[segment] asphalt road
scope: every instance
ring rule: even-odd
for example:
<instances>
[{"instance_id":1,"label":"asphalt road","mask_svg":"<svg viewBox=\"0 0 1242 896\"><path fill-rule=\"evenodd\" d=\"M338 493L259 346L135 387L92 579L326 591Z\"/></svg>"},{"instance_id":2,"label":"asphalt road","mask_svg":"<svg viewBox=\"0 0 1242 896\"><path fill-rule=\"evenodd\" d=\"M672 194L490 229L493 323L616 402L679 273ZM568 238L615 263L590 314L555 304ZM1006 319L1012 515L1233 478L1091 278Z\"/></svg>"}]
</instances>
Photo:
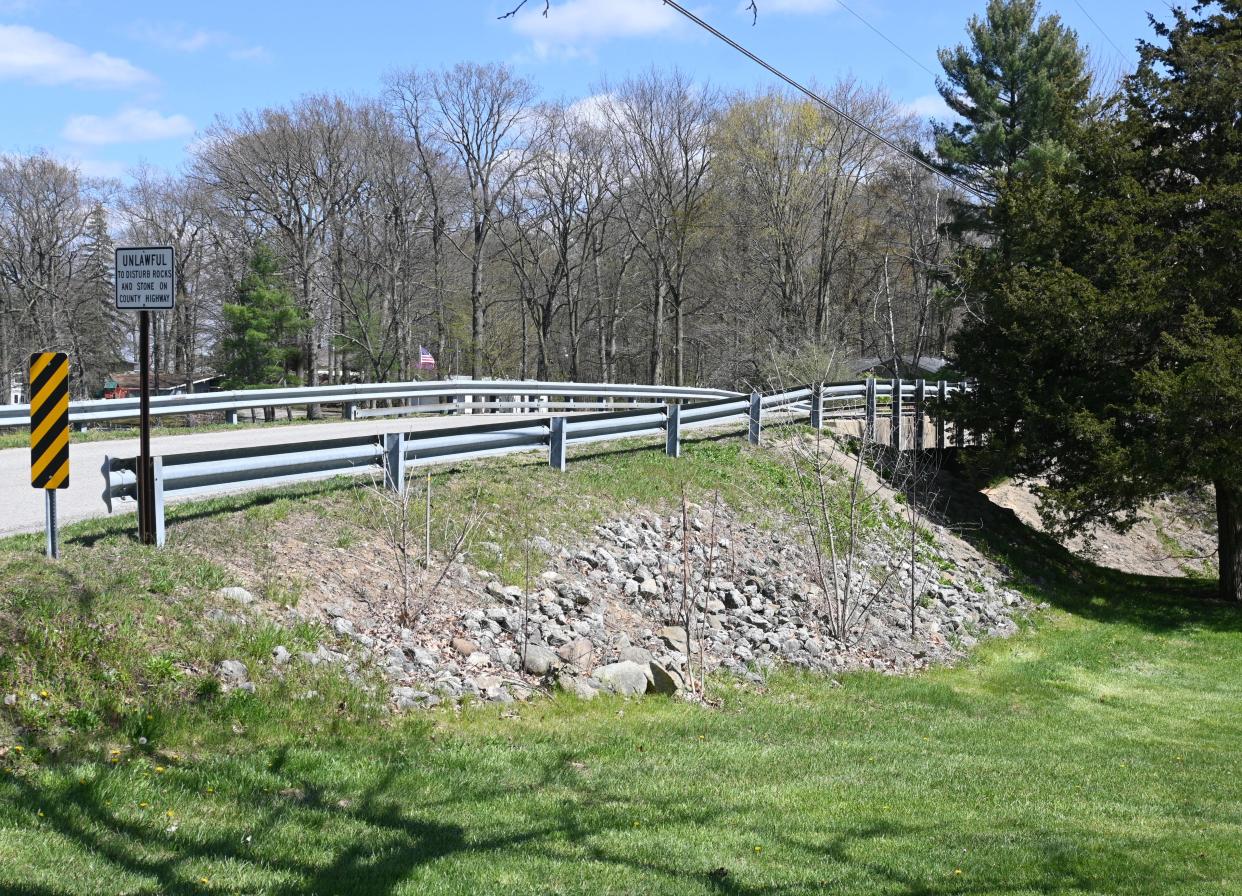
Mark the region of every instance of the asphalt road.
<instances>
[{"instance_id":1,"label":"asphalt road","mask_svg":"<svg viewBox=\"0 0 1242 896\"><path fill-rule=\"evenodd\" d=\"M412 431L475 423L523 419L526 415L489 415L483 416L449 416L382 419L265 427L261 424L225 431L156 437L151 444L153 455L327 439L397 431ZM138 440L134 438L105 441L74 443L71 435L70 454L70 487L58 491L58 521L63 524L108 514L102 498L103 480L101 470L105 456L130 457L138 455ZM42 491L30 486L30 452L28 448L0 449L0 536L43 530L45 517L45 500ZM114 502L114 514L135 513L135 501ZM243 484L236 491L247 490Z\"/></svg>"}]
</instances>

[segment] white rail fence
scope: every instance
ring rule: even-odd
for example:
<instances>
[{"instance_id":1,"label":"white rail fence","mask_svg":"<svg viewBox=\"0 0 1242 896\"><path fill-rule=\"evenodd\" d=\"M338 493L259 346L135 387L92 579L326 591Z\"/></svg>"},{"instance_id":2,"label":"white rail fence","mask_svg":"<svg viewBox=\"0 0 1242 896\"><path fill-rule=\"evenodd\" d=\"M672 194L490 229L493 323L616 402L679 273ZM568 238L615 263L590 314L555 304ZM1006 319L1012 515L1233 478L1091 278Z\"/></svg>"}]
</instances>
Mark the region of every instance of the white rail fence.
<instances>
[{"instance_id":1,"label":"white rail fence","mask_svg":"<svg viewBox=\"0 0 1242 896\"><path fill-rule=\"evenodd\" d=\"M240 410L340 405L345 419L427 412L470 412L482 410L541 413L563 409L631 407L643 403L661 403L671 400L704 399L734 396L740 393L720 389L619 384L593 384L492 380L484 381L439 381L361 384L226 391L151 397L150 404L152 417L221 413L227 423L237 423ZM70 423L76 424L137 420L139 413L139 397L70 401ZM31 421L29 404L0 405L0 427L27 427ZM362 405L395 402L399 405L367 409Z\"/></svg>"},{"instance_id":2,"label":"white rail fence","mask_svg":"<svg viewBox=\"0 0 1242 896\"><path fill-rule=\"evenodd\" d=\"M680 456L682 431L745 421L749 442L759 444L765 420L775 414L788 421L806 415L809 425L820 430L833 419L862 419L864 439L875 441L882 405L890 422L888 444L894 450L924 450L926 420L934 419L934 447L941 451L950 444L943 418L929 418L929 401L968 387L959 384L869 380L857 383L822 384L748 395L730 394L708 400L682 394L661 405L615 412L546 416L535 420L470 424L434 429L168 455L152 458L156 508L156 540L161 546L165 540L165 499L320 480L343 475L382 474L388 488L403 490L410 467L523 452L546 451L550 467L565 471L571 446L636 437L663 435L668 456ZM137 498L137 458L105 458L103 499L111 513L115 501ZM641 392L610 391L609 397L634 401L653 395L672 396L665 387L640 387ZM597 388L567 383L563 395L585 396ZM963 444L962 432L956 432L952 444ZM913 417L913 427L901 426L904 417Z\"/></svg>"}]
</instances>

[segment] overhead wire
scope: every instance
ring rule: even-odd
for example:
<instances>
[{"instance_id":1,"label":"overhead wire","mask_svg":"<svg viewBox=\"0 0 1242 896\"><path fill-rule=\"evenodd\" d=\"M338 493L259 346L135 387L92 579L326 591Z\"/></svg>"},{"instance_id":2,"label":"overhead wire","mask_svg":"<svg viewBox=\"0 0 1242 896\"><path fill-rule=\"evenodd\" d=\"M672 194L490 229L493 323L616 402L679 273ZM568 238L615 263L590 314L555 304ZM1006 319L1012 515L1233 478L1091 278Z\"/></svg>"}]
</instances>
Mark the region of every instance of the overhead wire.
<instances>
[{"instance_id":1,"label":"overhead wire","mask_svg":"<svg viewBox=\"0 0 1242 896\"><path fill-rule=\"evenodd\" d=\"M663 3L751 60L813 101L866 133L895 152L925 169L938 178L974 196L985 203L990 204L992 199L975 187L945 172L911 152L838 106L813 91L763 59L679 4L676 0L662 0Z\"/></svg>"},{"instance_id":2,"label":"overhead wire","mask_svg":"<svg viewBox=\"0 0 1242 896\"><path fill-rule=\"evenodd\" d=\"M842 0L836 0L837 4L864 25L905 56L912 62L935 79L940 77L933 71L871 23Z\"/></svg>"},{"instance_id":3,"label":"overhead wire","mask_svg":"<svg viewBox=\"0 0 1242 896\"><path fill-rule=\"evenodd\" d=\"M1112 39L1108 32L1101 26L1082 4L1079 0L1072 0L1083 14L1095 27L1118 54L1122 60L1123 64L1129 61L1125 54Z\"/></svg>"}]
</instances>

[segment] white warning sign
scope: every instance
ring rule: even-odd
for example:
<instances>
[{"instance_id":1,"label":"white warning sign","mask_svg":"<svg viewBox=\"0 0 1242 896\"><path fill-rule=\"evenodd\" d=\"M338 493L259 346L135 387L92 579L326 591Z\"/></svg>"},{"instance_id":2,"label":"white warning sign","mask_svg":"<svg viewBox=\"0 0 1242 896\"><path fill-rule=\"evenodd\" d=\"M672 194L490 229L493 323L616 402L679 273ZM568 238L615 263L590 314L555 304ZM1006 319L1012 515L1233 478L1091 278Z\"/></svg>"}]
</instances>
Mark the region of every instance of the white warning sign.
<instances>
[{"instance_id":1,"label":"white warning sign","mask_svg":"<svg viewBox=\"0 0 1242 896\"><path fill-rule=\"evenodd\" d=\"M117 247L115 254L115 304L119 310L169 310L174 308L175 284L174 250L170 247Z\"/></svg>"}]
</instances>

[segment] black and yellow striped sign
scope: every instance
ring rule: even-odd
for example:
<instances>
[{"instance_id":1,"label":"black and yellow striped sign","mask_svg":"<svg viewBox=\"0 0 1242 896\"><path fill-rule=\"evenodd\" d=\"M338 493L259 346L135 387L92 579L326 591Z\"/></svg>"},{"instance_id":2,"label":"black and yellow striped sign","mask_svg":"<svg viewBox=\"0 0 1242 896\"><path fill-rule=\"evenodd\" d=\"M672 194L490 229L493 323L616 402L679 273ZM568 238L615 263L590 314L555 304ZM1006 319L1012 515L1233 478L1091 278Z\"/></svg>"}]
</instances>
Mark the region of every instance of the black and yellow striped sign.
<instances>
[{"instance_id":1,"label":"black and yellow striped sign","mask_svg":"<svg viewBox=\"0 0 1242 896\"><path fill-rule=\"evenodd\" d=\"M31 419L31 481L34 488L51 489L67 488L69 484L69 416L68 357L65 353L43 352L31 355L30 371Z\"/></svg>"}]
</instances>

